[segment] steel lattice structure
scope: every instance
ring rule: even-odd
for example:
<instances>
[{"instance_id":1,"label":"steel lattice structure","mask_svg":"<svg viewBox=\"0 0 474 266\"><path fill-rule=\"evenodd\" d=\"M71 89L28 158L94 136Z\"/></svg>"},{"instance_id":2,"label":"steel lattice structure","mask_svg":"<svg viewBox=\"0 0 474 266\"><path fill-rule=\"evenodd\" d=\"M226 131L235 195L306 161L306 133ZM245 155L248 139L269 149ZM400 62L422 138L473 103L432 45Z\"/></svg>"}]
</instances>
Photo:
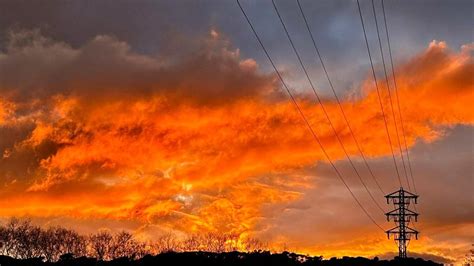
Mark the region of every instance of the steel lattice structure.
<instances>
[{"instance_id":1,"label":"steel lattice structure","mask_svg":"<svg viewBox=\"0 0 474 266\"><path fill-rule=\"evenodd\" d=\"M395 208L395 209L391 211L386 213L387 219L389 222L392 219L396 224L397 226L393 228L386 231L388 239L392 235L394 236L394 240L397 241L399 250L399 258L407 258L407 247L410 240L413 234L417 240L419 232L415 229L409 227L410 222L414 221L416 222L419 214L409 209L410 202L411 203L417 204L417 200L418 196L401 188L399 190L385 196L387 200L387 204L393 203Z\"/></svg>"}]
</instances>

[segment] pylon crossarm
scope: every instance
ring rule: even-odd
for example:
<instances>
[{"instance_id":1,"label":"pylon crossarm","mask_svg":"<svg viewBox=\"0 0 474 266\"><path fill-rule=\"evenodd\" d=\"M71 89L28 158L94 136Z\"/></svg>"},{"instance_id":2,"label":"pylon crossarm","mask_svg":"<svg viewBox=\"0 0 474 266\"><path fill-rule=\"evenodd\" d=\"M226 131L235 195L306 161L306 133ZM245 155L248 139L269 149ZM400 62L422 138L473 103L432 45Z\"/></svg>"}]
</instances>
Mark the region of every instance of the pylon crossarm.
<instances>
[{"instance_id":1,"label":"pylon crossarm","mask_svg":"<svg viewBox=\"0 0 474 266\"><path fill-rule=\"evenodd\" d=\"M398 215L399 213L398 214L398 209L394 209L396 210L393 210L389 212L388 211L385 215L389 216Z\"/></svg>"},{"instance_id":2,"label":"pylon crossarm","mask_svg":"<svg viewBox=\"0 0 474 266\"><path fill-rule=\"evenodd\" d=\"M413 211L409 209L405 209L405 215L409 215L418 216L419 214L418 213Z\"/></svg>"},{"instance_id":3,"label":"pylon crossarm","mask_svg":"<svg viewBox=\"0 0 474 266\"><path fill-rule=\"evenodd\" d=\"M419 196L408 191L404 190L405 198L418 198Z\"/></svg>"},{"instance_id":4,"label":"pylon crossarm","mask_svg":"<svg viewBox=\"0 0 474 266\"><path fill-rule=\"evenodd\" d=\"M393 234L401 232L399 230L400 227L398 226L395 227L390 229L385 232L388 233Z\"/></svg>"},{"instance_id":5,"label":"pylon crossarm","mask_svg":"<svg viewBox=\"0 0 474 266\"><path fill-rule=\"evenodd\" d=\"M396 191L389 194L384 197L389 198L391 198L396 197L397 199L400 192L402 189L397 191Z\"/></svg>"},{"instance_id":6,"label":"pylon crossarm","mask_svg":"<svg viewBox=\"0 0 474 266\"><path fill-rule=\"evenodd\" d=\"M400 190L393 192L385 196L387 198L399 198L400 192L403 192L405 198L418 198L419 196L408 191L401 189Z\"/></svg>"},{"instance_id":7,"label":"pylon crossarm","mask_svg":"<svg viewBox=\"0 0 474 266\"><path fill-rule=\"evenodd\" d=\"M405 213L404 216L409 217L414 217L416 218L419 214L408 209L405 209ZM400 214L400 213L398 209L396 209L386 213L385 215L388 216L399 216Z\"/></svg>"},{"instance_id":8,"label":"pylon crossarm","mask_svg":"<svg viewBox=\"0 0 474 266\"><path fill-rule=\"evenodd\" d=\"M405 208L405 212L404 216L409 217L415 217L419 216L419 214L410 210L406 209ZM386 213L385 215L390 216L399 216L400 214L399 210L397 209Z\"/></svg>"},{"instance_id":9,"label":"pylon crossarm","mask_svg":"<svg viewBox=\"0 0 474 266\"><path fill-rule=\"evenodd\" d=\"M404 215L406 217L405 221L408 221L409 218L414 217L416 218L418 215L419 214L408 214ZM397 213L391 213L393 214L387 213L386 216L393 217L397 217L400 215Z\"/></svg>"},{"instance_id":10,"label":"pylon crossarm","mask_svg":"<svg viewBox=\"0 0 474 266\"><path fill-rule=\"evenodd\" d=\"M420 233L418 231L408 226L405 226L405 229L406 233L416 234Z\"/></svg>"},{"instance_id":11,"label":"pylon crossarm","mask_svg":"<svg viewBox=\"0 0 474 266\"><path fill-rule=\"evenodd\" d=\"M389 239L390 239L390 235L395 235L395 236L399 234L399 231L395 231L396 228L392 229L386 231L387 237Z\"/></svg>"},{"instance_id":12,"label":"pylon crossarm","mask_svg":"<svg viewBox=\"0 0 474 266\"><path fill-rule=\"evenodd\" d=\"M419 214L418 213L408 209L406 209L405 212L405 216L409 217L408 218L409 221L411 217L414 217L416 222L418 219Z\"/></svg>"}]
</instances>

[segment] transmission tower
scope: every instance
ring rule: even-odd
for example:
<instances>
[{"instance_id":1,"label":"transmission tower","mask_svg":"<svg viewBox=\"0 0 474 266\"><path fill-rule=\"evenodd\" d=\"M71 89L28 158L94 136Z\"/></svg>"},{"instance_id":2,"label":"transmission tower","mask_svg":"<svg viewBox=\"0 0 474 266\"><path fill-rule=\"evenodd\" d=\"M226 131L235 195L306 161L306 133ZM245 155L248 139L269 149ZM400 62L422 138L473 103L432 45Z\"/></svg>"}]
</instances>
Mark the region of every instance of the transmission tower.
<instances>
[{"instance_id":1,"label":"transmission tower","mask_svg":"<svg viewBox=\"0 0 474 266\"><path fill-rule=\"evenodd\" d=\"M408 226L414 217L415 223L419 214L409 209L409 206L412 201L416 205L418 196L405 190L401 187L399 190L385 196L387 200L387 204L393 203L395 208L395 209L387 213L386 214L388 222L392 218L397 226L391 229L386 231L388 239L392 235L394 236L394 240L397 241L398 246L399 250L399 258L407 258L407 247L410 240L413 235L418 239L418 231Z\"/></svg>"}]
</instances>

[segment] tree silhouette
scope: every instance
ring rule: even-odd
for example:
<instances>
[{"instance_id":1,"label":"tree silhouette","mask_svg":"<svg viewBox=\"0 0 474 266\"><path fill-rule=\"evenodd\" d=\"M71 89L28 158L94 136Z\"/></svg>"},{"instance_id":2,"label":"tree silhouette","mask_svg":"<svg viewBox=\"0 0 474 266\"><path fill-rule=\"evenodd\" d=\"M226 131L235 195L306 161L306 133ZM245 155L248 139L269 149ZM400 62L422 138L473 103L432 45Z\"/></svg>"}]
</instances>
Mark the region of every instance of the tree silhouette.
<instances>
[{"instance_id":1,"label":"tree silhouette","mask_svg":"<svg viewBox=\"0 0 474 266\"><path fill-rule=\"evenodd\" d=\"M71 265L86 266L109 265L113 266L130 265L144 266L151 265L204 265L208 266L217 265L280 265L284 266L295 265L323 265L330 266L335 265L374 266L419 265L441 265L432 262L419 259L413 259L385 261L377 259L353 258L345 257L341 259L334 258L322 261L322 257L313 257L288 252L276 253L269 252L267 245L255 238L240 239L237 234L220 234L216 232L211 233L191 235L181 240L171 233L166 233L158 237L157 241L148 243L135 240L131 233L124 231L113 233L107 230L101 230L97 233L86 236L80 235L76 231L57 226L44 229L32 224L30 220L20 220L12 217L5 225L0 226L0 265L16 266L55 265L62 266Z\"/></svg>"},{"instance_id":2,"label":"tree silhouette","mask_svg":"<svg viewBox=\"0 0 474 266\"><path fill-rule=\"evenodd\" d=\"M95 234L93 234L89 237L90 249L91 247L92 256L96 257L97 259L101 260L110 259L109 254L113 242L113 238L109 231L103 230L102 230Z\"/></svg>"}]
</instances>

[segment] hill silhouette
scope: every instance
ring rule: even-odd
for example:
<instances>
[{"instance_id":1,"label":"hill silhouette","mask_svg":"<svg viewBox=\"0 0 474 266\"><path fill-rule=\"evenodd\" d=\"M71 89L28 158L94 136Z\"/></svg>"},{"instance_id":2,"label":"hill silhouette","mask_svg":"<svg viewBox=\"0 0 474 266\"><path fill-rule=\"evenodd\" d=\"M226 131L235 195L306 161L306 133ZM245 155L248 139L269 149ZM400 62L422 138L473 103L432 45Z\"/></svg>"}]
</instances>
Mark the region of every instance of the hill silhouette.
<instances>
[{"instance_id":1,"label":"hill silhouette","mask_svg":"<svg viewBox=\"0 0 474 266\"><path fill-rule=\"evenodd\" d=\"M247 253L234 251L236 252L229 252L218 253L210 252L167 252L156 255L148 255L136 260L124 257L108 261L104 261L88 257L81 257L75 258L70 254L64 254L57 262L45 262L44 258L16 259L6 256L0 256L0 265L17 266L119 266L140 266L163 265L184 265L207 266L257 266L261 265L278 266L308 266L312 265L331 266L407 266L415 265L426 266L435 266L442 265L432 261L428 261L418 258L410 258L402 260L396 258L392 260L380 260L377 258L371 259L360 257L352 258L354 257L332 258L328 260L323 260L322 257L314 257L286 252L276 254L265 251L263 252L253 252Z\"/></svg>"}]
</instances>

